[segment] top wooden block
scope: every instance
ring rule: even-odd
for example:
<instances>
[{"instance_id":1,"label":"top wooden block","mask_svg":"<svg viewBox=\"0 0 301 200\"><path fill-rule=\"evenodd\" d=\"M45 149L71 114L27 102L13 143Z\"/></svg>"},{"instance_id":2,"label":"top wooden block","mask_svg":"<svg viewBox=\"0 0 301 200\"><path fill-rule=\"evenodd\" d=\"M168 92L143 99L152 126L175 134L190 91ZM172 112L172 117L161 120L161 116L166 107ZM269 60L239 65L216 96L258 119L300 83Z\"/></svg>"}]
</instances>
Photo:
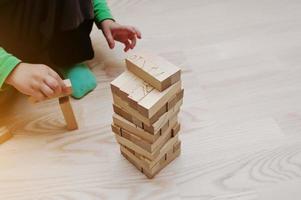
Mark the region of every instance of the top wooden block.
<instances>
[{"instance_id":1,"label":"top wooden block","mask_svg":"<svg viewBox=\"0 0 301 200\"><path fill-rule=\"evenodd\" d=\"M141 52L143 53L136 53L126 59L127 68L130 71L158 90L162 91L169 87L180 80L181 72L180 68L177 67L168 61L161 57L153 55L149 53Z\"/></svg>"}]
</instances>

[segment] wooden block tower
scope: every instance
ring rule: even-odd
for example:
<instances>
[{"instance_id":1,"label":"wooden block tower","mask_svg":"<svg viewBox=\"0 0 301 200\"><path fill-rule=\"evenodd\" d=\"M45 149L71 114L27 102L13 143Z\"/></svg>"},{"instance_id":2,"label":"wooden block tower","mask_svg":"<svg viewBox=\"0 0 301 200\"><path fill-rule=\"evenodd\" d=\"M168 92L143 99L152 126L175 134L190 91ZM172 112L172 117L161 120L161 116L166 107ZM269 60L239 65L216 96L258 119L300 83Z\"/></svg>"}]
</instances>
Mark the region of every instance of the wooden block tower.
<instances>
[{"instance_id":1,"label":"wooden block tower","mask_svg":"<svg viewBox=\"0 0 301 200\"><path fill-rule=\"evenodd\" d=\"M113 81L111 83L111 89L113 97L113 108L114 112L113 117L112 130L115 134L117 141L120 145L121 154L139 170L149 178L153 178L158 172L166 166L178 156L180 155L181 149L181 143L179 139L179 135L180 125L178 121L178 114L183 101L183 97L184 91L181 84L181 70L169 62L160 57L152 55L148 53L141 53L133 55L126 59L127 70Z\"/></svg>"}]
</instances>

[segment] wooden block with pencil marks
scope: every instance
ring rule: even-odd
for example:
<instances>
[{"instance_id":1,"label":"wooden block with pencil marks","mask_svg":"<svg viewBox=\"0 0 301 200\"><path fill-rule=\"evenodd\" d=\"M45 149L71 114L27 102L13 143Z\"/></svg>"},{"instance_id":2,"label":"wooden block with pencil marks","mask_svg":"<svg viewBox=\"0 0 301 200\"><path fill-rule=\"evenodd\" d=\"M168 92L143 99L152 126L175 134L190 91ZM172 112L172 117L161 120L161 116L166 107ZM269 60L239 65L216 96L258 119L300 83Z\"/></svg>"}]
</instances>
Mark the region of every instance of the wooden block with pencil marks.
<instances>
[{"instance_id":1,"label":"wooden block with pencil marks","mask_svg":"<svg viewBox=\"0 0 301 200\"><path fill-rule=\"evenodd\" d=\"M139 53L135 53L126 59L127 69L148 83L161 92L180 80L181 72L180 68L174 65L160 56L156 56L146 52L141 52Z\"/></svg>"},{"instance_id":2,"label":"wooden block with pencil marks","mask_svg":"<svg viewBox=\"0 0 301 200\"><path fill-rule=\"evenodd\" d=\"M172 85L162 92L155 89L137 77L136 77L131 73L127 71L121 75L113 81L111 83L111 88L113 96L114 102L116 103L114 95L124 101L129 105L128 106L137 111L142 115L147 118L151 118L177 94L181 91L181 86L182 84L180 80Z\"/></svg>"}]
</instances>

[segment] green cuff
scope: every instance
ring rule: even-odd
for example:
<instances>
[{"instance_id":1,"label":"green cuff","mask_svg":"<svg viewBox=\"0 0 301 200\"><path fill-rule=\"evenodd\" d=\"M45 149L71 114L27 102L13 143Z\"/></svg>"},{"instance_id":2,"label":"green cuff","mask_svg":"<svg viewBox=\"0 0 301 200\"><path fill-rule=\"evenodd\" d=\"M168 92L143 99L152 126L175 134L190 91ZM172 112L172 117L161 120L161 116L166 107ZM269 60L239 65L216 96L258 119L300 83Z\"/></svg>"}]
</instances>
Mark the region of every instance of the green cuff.
<instances>
[{"instance_id":1,"label":"green cuff","mask_svg":"<svg viewBox=\"0 0 301 200\"><path fill-rule=\"evenodd\" d=\"M107 4L106 0L93 0L94 12L94 18L95 22L99 24L101 22L107 19L109 19L114 20L110 10Z\"/></svg>"},{"instance_id":2,"label":"green cuff","mask_svg":"<svg viewBox=\"0 0 301 200\"><path fill-rule=\"evenodd\" d=\"M17 58L9 54L7 54L6 58L3 59L5 60L0 61L0 90L3 87L4 83L4 82L9 75L14 69L14 68L22 61Z\"/></svg>"}]
</instances>

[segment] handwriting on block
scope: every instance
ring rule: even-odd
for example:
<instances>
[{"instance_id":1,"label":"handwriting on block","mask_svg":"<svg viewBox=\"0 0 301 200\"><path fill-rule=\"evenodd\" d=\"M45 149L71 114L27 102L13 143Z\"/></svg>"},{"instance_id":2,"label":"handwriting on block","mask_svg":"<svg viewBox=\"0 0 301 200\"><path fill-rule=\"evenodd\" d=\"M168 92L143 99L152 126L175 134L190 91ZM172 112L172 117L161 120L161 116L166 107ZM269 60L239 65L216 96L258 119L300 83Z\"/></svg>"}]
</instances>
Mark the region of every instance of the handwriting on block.
<instances>
[{"instance_id":1,"label":"handwriting on block","mask_svg":"<svg viewBox=\"0 0 301 200\"><path fill-rule=\"evenodd\" d=\"M134 108L136 109L138 102L142 99L154 89L154 88L144 81L132 73L128 71L125 71L124 73L111 82L111 89L113 94L115 94L128 103Z\"/></svg>"},{"instance_id":2,"label":"handwriting on block","mask_svg":"<svg viewBox=\"0 0 301 200\"><path fill-rule=\"evenodd\" d=\"M148 53L138 53L134 54L126 59L127 69L133 73L137 76L144 80L156 89L162 91L180 80L181 70L170 62L166 60L161 57L152 55Z\"/></svg>"}]
</instances>

